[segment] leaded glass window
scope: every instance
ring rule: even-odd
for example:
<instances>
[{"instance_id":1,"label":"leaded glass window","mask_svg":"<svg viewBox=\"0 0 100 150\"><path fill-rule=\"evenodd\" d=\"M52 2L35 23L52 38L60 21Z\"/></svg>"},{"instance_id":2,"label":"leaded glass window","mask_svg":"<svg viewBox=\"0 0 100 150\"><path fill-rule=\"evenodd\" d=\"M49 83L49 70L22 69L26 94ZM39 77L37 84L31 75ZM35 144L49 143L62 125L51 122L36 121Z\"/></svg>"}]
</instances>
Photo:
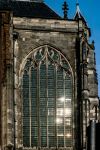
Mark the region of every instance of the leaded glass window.
<instances>
[{"instance_id":1,"label":"leaded glass window","mask_svg":"<svg viewBox=\"0 0 100 150\"><path fill-rule=\"evenodd\" d=\"M62 53L48 46L44 46L44 47L38 49L29 55L26 61L23 73L23 88L22 86L23 92L23 146L26 147L71 147L72 145L72 78L70 66L65 58Z\"/></svg>"}]
</instances>

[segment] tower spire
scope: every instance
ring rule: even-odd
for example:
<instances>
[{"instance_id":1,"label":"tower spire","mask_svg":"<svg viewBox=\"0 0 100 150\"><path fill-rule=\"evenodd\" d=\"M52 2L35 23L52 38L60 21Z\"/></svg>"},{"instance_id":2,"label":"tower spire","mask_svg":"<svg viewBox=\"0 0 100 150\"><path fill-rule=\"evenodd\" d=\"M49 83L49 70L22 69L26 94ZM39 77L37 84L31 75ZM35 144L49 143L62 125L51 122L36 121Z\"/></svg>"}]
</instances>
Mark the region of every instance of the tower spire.
<instances>
[{"instance_id":1,"label":"tower spire","mask_svg":"<svg viewBox=\"0 0 100 150\"><path fill-rule=\"evenodd\" d=\"M69 11L68 4L66 2L65 0L62 8L64 15L64 19L68 19L68 9Z\"/></svg>"},{"instance_id":2,"label":"tower spire","mask_svg":"<svg viewBox=\"0 0 100 150\"><path fill-rule=\"evenodd\" d=\"M81 13L79 5L78 0L77 0L76 7L76 15L78 15L78 18L81 18Z\"/></svg>"},{"instance_id":3,"label":"tower spire","mask_svg":"<svg viewBox=\"0 0 100 150\"><path fill-rule=\"evenodd\" d=\"M81 12L80 9L79 5L78 0L76 0L77 4L76 2L76 12L74 18L75 20L82 19L86 24L86 21Z\"/></svg>"}]
</instances>

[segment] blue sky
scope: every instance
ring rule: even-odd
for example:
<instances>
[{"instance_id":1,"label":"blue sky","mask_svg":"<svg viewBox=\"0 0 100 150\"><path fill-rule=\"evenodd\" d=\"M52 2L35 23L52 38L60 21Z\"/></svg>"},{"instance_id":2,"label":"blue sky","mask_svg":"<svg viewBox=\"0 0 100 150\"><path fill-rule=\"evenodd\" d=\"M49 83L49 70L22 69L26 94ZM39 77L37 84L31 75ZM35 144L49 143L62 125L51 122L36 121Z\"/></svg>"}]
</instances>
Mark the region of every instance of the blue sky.
<instances>
[{"instance_id":1,"label":"blue sky","mask_svg":"<svg viewBox=\"0 0 100 150\"><path fill-rule=\"evenodd\" d=\"M79 0L80 8L82 14L86 19L88 25L91 29L92 37L91 35L90 41L94 40L95 42L95 48L96 56L97 70L99 82L99 97L100 95L100 0ZM64 0L44 0L45 2L46 3L61 16L63 16L62 7L62 3L63 5ZM68 14L69 18L73 18L74 15L76 10L76 0L66 0L69 6L69 10Z\"/></svg>"}]
</instances>

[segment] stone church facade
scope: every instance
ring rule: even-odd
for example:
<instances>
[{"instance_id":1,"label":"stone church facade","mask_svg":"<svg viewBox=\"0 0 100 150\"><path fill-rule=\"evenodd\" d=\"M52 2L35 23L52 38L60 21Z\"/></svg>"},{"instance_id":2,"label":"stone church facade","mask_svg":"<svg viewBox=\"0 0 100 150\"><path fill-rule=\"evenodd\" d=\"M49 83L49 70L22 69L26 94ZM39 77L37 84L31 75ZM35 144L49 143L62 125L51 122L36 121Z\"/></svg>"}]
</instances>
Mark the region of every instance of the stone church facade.
<instances>
[{"instance_id":1,"label":"stone church facade","mask_svg":"<svg viewBox=\"0 0 100 150\"><path fill-rule=\"evenodd\" d=\"M87 134L87 128L92 120L97 122L99 119L99 110L98 87L98 82L96 70L95 50L94 43L95 42L89 43L89 39L91 35L90 29L80 11L78 4L75 16L73 19L63 19L52 10L43 2L38 0L36 1L15 1L0 1L0 78L0 150L6 150L19 149L23 150L50 149L54 150L56 149L63 150L61 149L72 150L87 150L87 145L88 141Z\"/></svg>"}]
</instances>

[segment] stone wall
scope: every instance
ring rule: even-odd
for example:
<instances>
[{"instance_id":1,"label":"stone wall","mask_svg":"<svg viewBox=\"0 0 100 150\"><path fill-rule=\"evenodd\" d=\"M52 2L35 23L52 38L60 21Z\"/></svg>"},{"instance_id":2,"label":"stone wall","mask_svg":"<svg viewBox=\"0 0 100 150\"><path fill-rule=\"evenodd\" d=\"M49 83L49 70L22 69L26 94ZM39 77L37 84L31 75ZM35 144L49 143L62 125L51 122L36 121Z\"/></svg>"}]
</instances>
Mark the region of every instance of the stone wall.
<instances>
[{"instance_id":1,"label":"stone wall","mask_svg":"<svg viewBox=\"0 0 100 150\"><path fill-rule=\"evenodd\" d=\"M15 39L14 45L15 67L15 74L16 82L15 86L16 88L15 94L16 100L15 98L16 106L16 131L16 147L19 148L23 147L22 142L22 104L21 83L20 85L22 76L20 76L22 71L23 71L23 60L24 62L26 56L31 52L35 50L35 49L44 45L49 45L55 48L60 51L64 54L68 61L71 66L73 73L73 82L76 75L76 70L75 72L76 66L75 67L76 61L76 47L77 27L77 22L73 21L67 22L69 21L64 21L40 19L26 19L14 18L14 33L19 36ZM74 88L75 85L77 84L74 81L73 83L73 88L75 91L73 90L73 111L74 109L74 103L76 103L75 97L77 97L76 93L77 89L78 88ZM74 118L74 114L73 116L73 123L72 128L75 128ZM73 133L73 140L74 138L74 131ZM74 110L73 113L75 113ZM20 125L19 123L20 121Z\"/></svg>"}]
</instances>

